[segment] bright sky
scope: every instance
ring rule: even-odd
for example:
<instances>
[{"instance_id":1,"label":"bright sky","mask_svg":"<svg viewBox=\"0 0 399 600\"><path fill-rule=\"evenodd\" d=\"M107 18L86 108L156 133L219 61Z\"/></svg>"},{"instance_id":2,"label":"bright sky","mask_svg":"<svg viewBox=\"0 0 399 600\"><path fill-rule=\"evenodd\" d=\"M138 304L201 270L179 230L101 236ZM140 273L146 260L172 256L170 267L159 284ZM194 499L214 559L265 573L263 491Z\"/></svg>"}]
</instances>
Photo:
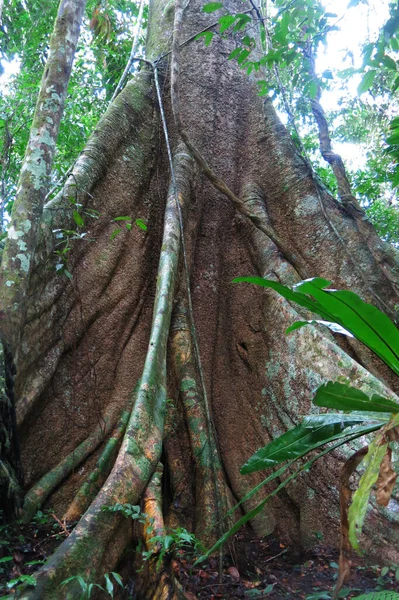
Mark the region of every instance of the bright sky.
<instances>
[{"instance_id":1,"label":"bright sky","mask_svg":"<svg viewBox=\"0 0 399 600\"><path fill-rule=\"evenodd\" d=\"M328 43L326 48L320 48L316 63L317 71L321 73L328 69L334 71L352 66L356 68L361 66L362 60L360 48L365 39L375 40L380 29L387 20L389 13L389 0L368 0L366 4L361 0L357 6L347 9L350 0L321 0L328 11L337 14L337 23L339 30L328 33ZM363 162L359 147L353 144L335 144L335 148L353 168L359 167ZM333 110L339 108L338 101L340 96L338 80L335 91L333 85L331 91L323 92L322 103L325 110ZM3 62L4 72L0 79L0 85L5 88L11 75L17 72L19 68L19 62L15 60L10 63ZM361 74L354 76L348 83L348 90L353 96L357 96L357 87L361 79ZM353 58L352 64L348 51Z\"/></svg>"},{"instance_id":2,"label":"bright sky","mask_svg":"<svg viewBox=\"0 0 399 600\"><path fill-rule=\"evenodd\" d=\"M333 31L328 34L327 48L320 48L316 63L318 74L330 68L332 71L352 67L359 68L362 64L361 45L367 39L374 41L378 36L380 30L389 17L389 0L368 0L366 5L362 1L355 7L347 8L350 0L321 0L328 12L336 13L339 31ZM365 162L357 144L348 143L335 143L334 148L352 168L359 168ZM339 90L339 82L337 82L337 91L324 91L321 101L324 110L336 110L339 106L338 101L340 96ZM363 76L359 74L352 77L347 83L347 88L352 97L357 95L357 88Z\"/></svg>"}]
</instances>

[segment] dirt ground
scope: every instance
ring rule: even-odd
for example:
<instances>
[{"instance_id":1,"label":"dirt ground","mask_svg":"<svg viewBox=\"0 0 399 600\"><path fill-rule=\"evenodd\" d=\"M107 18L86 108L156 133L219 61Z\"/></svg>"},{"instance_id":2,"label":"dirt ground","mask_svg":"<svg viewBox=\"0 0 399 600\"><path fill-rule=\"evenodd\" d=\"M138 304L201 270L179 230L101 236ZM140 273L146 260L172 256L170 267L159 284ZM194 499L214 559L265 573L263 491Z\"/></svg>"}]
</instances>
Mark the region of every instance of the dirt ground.
<instances>
[{"instance_id":1,"label":"dirt ground","mask_svg":"<svg viewBox=\"0 0 399 600\"><path fill-rule=\"evenodd\" d=\"M312 550L301 554L296 548L286 547L272 536L262 540L253 538L247 531L236 535L232 549L233 558L224 556L222 577L219 573L219 558L213 558L193 568L195 557L182 550L169 557L174 574L185 593L187 600L246 599L259 599L266 598L272 600L294 599L309 600L330 600L337 573L338 553L336 549L325 546L320 539ZM25 526L0 527L0 600L18 598L21 584L30 583L34 573L52 553L57 545L69 534L68 529L49 511L45 513L39 512L32 524ZM385 590L399 591L399 566L384 567L368 564L360 557L352 571L350 581L340 594L340 598L354 598L364 593ZM134 590L134 582L127 581L123 592L115 585L115 597L127 600L137 600Z\"/></svg>"}]
</instances>

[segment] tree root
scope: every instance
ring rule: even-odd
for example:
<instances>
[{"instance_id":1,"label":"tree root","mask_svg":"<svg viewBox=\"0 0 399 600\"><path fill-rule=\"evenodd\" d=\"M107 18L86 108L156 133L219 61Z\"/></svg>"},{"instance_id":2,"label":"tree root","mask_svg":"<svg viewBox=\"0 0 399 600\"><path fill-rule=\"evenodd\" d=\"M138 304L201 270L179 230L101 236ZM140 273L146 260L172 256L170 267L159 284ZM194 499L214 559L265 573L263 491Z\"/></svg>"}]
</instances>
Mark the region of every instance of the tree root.
<instances>
[{"instance_id":1,"label":"tree root","mask_svg":"<svg viewBox=\"0 0 399 600\"><path fill-rule=\"evenodd\" d=\"M127 410L123 412L118 424L106 444L96 463L96 465L89 477L80 488L66 512L63 518L64 521L71 522L77 521L82 515L96 496L109 473L115 460L121 440L125 432L131 411Z\"/></svg>"},{"instance_id":2,"label":"tree root","mask_svg":"<svg viewBox=\"0 0 399 600\"><path fill-rule=\"evenodd\" d=\"M150 339L140 384L138 388L124 438L116 461L108 478L97 496L71 534L58 548L54 554L38 573L36 589L23 595L24 599L36 600L76 598L78 586L73 580L70 585L60 588L60 583L69 576L84 573L87 579L95 581L107 570L114 568L132 533L121 527L123 517L102 509L117 502L122 503L138 504L161 456L166 400L166 352L180 251L180 231L178 211L174 190L170 188L165 209L164 233L158 272L157 288ZM189 179L191 160L186 154L176 154L175 165L179 199L182 205L189 198Z\"/></svg>"},{"instance_id":3,"label":"tree root","mask_svg":"<svg viewBox=\"0 0 399 600\"><path fill-rule=\"evenodd\" d=\"M68 455L55 467L41 478L39 482L34 485L25 496L22 512L22 520L26 523L30 522L36 512L45 502L58 485L65 479L87 458L95 451L112 429L112 416L105 416L104 421L105 425L98 425L93 433ZM131 395L128 405L122 415L119 422L103 450L91 475L78 492L64 517L65 521L77 521L95 497L111 468L112 463L115 459L119 443L125 431L129 418L134 396L137 390Z\"/></svg>"},{"instance_id":4,"label":"tree root","mask_svg":"<svg viewBox=\"0 0 399 600\"><path fill-rule=\"evenodd\" d=\"M185 417L195 464L196 534L204 543L212 545L221 534L220 527L220 521L227 509L225 482L216 442L211 416L198 382L198 376L192 342L192 336L186 303L181 298L175 309L171 333L171 344L175 370L179 385L179 393L183 404Z\"/></svg>"},{"instance_id":5,"label":"tree root","mask_svg":"<svg viewBox=\"0 0 399 600\"><path fill-rule=\"evenodd\" d=\"M104 430L98 426L95 431L74 450L61 461L57 466L47 473L29 490L24 499L22 520L26 523L30 522L36 512L44 503L49 496L62 481L71 474L73 470L77 467L91 454L95 451L104 439Z\"/></svg>"},{"instance_id":6,"label":"tree root","mask_svg":"<svg viewBox=\"0 0 399 600\"><path fill-rule=\"evenodd\" d=\"M166 534L162 510L162 486L161 482L163 470L163 465L160 462L152 476L143 496L143 511L146 515L146 522L144 526L143 539L147 552L153 553L144 563L140 585L138 591L139 598L143 600L179 600L185 597L180 586L176 580L172 571L170 555L166 554L164 556L160 555L162 548L162 544L154 540L155 537L164 538Z\"/></svg>"}]
</instances>

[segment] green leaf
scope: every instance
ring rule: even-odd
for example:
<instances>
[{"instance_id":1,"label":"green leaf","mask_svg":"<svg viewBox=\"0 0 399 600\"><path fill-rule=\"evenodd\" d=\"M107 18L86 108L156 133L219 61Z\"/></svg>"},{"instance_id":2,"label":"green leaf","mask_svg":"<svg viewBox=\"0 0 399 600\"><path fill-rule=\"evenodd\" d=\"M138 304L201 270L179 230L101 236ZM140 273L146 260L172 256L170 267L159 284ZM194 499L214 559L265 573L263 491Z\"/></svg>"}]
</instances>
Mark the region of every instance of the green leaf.
<instances>
[{"instance_id":1,"label":"green leaf","mask_svg":"<svg viewBox=\"0 0 399 600\"><path fill-rule=\"evenodd\" d=\"M212 41L214 34L214 32L210 31L205 31L203 32L202 32L195 37L195 40L199 40L202 37L204 37L205 46L208 47Z\"/></svg>"},{"instance_id":2,"label":"green leaf","mask_svg":"<svg viewBox=\"0 0 399 600\"><path fill-rule=\"evenodd\" d=\"M382 63L389 69L395 71L397 71L397 64L395 60L393 59L388 55L384 55L382 59Z\"/></svg>"},{"instance_id":3,"label":"green leaf","mask_svg":"<svg viewBox=\"0 0 399 600\"><path fill-rule=\"evenodd\" d=\"M353 600L399 600L399 594L393 591L381 591L379 592L373 592L361 595L361 596L354 597Z\"/></svg>"},{"instance_id":4,"label":"green leaf","mask_svg":"<svg viewBox=\"0 0 399 600\"><path fill-rule=\"evenodd\" d=\"M122 221L131 221L132 218L129 216L119 216L113 219L115 222Z\"/></svg>"},{"instance_id":5,"label":"green leaf","mask_svg":"<svg viewBox=\"0 0 399 600\"><path fill-rule=\"evenodd\" d=\"M308 86L307 93L308 91L309 96L311 99L315 99L317 97L318 91L318 85L316 81L311 81Z\"/></svg>"},{"instance_id":6,"label":"green leaf","mask_svg":"<svg viewBox=\"0 0 399 600\"><path fill-rule=\"evenodd\" d=\"M219 19L220 33L224 33L229 27L233 25L235 21L235 17L232 15L224 15Z\"/></svg>"},{"instance_id":7,"label":"green leaf","mask_svg":"<svg viewBox=\"0 0 399 600\"><path fill-rule=\"evenodd\" d=\"M358 87L358 94L360 95L368 91L371 87L374 81L377 71L375 70L370 70L365 73Z\"/></svg>"},{"instance_id":8,"label":"green leaf","mask_svg":"<svg viewBox=\"0 0 399 600\"><path fill-rule=\"evenodd\" d=\"M174 539L173 536L169 535L166 535L163 539L163 545L165 550L167 551L171 548L174 543Z\"/></svg>"},{"instance_id":9,"label":"green leaf","mask_svg":"<svg viewBox=\"0 0 399 600\"><path fill-rule=\"evenodd\" d=\"M105 572L104 577L106 584L106 590L110 597L111 596L113 599L113 593L114 587L113 583L110 578L108 573L106 573Z\"/></svg>"},{"instance_id":10,"label":"green leaf","mask_svg":"<svg viewBox=\"0 0 399 600\"><path fill-rule=\"evenodd\" d=\"M116 229L111 233L110 238L111 241L115 239L114 238L122 231L119 227L119 229Z\"/></svg>"},{"instance_id":11,"label":"green leaf","mask_svg":"<svg viewBox=\"0 0 399 600\"><path fill-rule=\"evenodd\" d=\"M397 90L399 87L399 76L395 78L392 88L392 92L398 91Z\"/></svg>"},{"instance_id":12,"label":"green leaf","mask_svg":"<svg viewBox=\"0 0 399 600\"><path fill-rule=\"evenodd\" d=\"M240 470L240 474L249 474L256 471L274 467L285 461L294 460L327 443L341 437L344 430L349 429L343 436L348 436L352 434L351 426L364 422L364 417L354 417L338 414L329 414L325 415L307 417L297 426L289 430L253 454L243 466Z\"/></svg>"},{"instance_id":13,"label":"green leaf","mask_svg":"<svg viewBox=\"0 0 399 600\"><path fill-rule=\"evenodd\" d=\"M123 588L123 581L120 575L116 572L112 572L111 574L112 574L116 581L119 586Z\"/></svg>"},{"instance_id":14,"label":"green leaf","mask_svg":"<svg viewBox=\"0 0 399 600\"><path fill-rule=\"evenodd\" d=\"M313 402L316 406L348 411L348 410L363 411L369 411L395 414L399 412L399 404L394 401L378 395L374 393L371 398L364 392L351 386L338 382L330 382L320 386L317 391Z\"/></svg>"},{"instance_id":15,"label":"green leaf","mask_svg":"<svg viewBox=\"0 0 399 600\"><path fill-rule=\"evenodd\" d=\"M207 551L205 555L199 558L194 564L195 565L205 560L227 541L227 539L236 533L242 525L253 519L263 508L269 500L277 494L294 479L303 471L307 471L317 460L333 450L339 447L348 441L351 441L362 434L356 433L353 437L341 436L347 438L339 441L321 452L305 463L296 471L284 479L277 488L270 493L259 505L239 519L230 530L229 530L216 542L212 548ZM232 514L234 510L261 488L261 486L278 477L290 466L292 466L292 462L280 469L262 482L252 490L234 507L230 510L226 516ZM369 432L372 430L369 427Z\"/></svg>"},{"instance_id":16,"label":"green leaf","mask_svg":"<svg viewBox=\"0 0 399 600\"><path fill-rule=\"evenodd\" d=\"M24 583L30 586L36 587L37 583L36 578L30 575L21 574L20 576L7 582L6 585L7 588L10 589L14 588L17 584Z\"/></svg>"},{"instance_id":17,"label":"green leaf","mask_svg":"<svg viewBox=\"0 0 399 600\"><path fill-rule=\"evenodd\" d=\"M243 282L252 283L259 286L273 289L289 301L293 301L312 312L316 312L326 320L331 320L329 317L329 313L326 311L313 300L304 294L291 290L290 288L272 280L265 279L261 277L238 277L233 280L233 283L238 283ZM322 280L327 286L330 282L326 280Z\"/></svg>"},{"instance_id":18,"label":"green leaf","mask_svg":"<svg viewBox=\"0 0 399 600\"><path fill-rule=\"evenodd\" d=\"M375 484L378 478L380 466L385 455L388 445L386 442L381 444L381 440L378 435L370 445L367 453L365 457L362 461L365 467L365 471L360 479L358 487L353 496L352 503L348 511L349 531L349 539L353 548L359 551L359 543L358 539L361 533L371 491L372 486Z\"/></svg>"},{"instance_id":19,"label":"green leaf","mask_svg":"<svg viewBox=\"0 0 399 600\"><path fill-rule=\"evenodd\" d=\"M7 557L0 558L0 563L3 563L8 562L13 560L13 557L11 556L5 556Z\"/></svg>"},{"instance_id":20,"label":"green leaf","mask_svg":"<svg viewBox=\"0 0 399 600\"><path fill-rule=\"evenodd\" d=\"M241 47L237 47L227 56L228 60L231 60L235 58L241 53L242 49Z\"/></svg>"},{"instance_id":21,"label":"green leaf","mask_svg":"<svg viewBox=\"0 0 399 600\"><path fill-rule=\"evenodd\" d=\"M250 49L243 49L240 53L237 59L237 63L240 64L242 64L248 57L251 54L252 50Z\"/></svg>"},{"instance_id":22,"label":"green leaf","mask_svg":"<svg viewBox=\"0 0 399 600\"><path fill-rule=\"evenodd\" d=\"M247 281L265 287L269 287L277 291L288 300L293 301L313 312L318 314L326 321L338 323L377 354L395 373L399 375L399 331L386 315L372 305L365 302L355 293L348 291L341 291L325 289L331 282L321 278L316 278L305 280L294 286L293 290L274 281L256 277L251 278L239 278L233 281Z\"/></svg>"},{"instance_id":23,"label":"green leaf","mask_svg":"<svg viewBox=\"0 0 399 600\"><path fill-rule=\"evenodd\" d=\"M258 96L264 96L268 94L269 88L268 82L267 82L264 80L260 80L256 82L260 89L258 93Z\"/></svg>"},{"instance_id":24,"label":"green leaf","mask_svg":"<svg viewBox=\"0 0 399 600\"><path fill-rule=\"evenodd\" d=\"M291 326L286 329L285 333L288 334L309 324L314 325L322 325L327 327L333 331L333 332L348 336L353 338L354 336L348 331L341 326L336 323L320 320L308 320L304 321L298 321L294 322Z\"/></svg>"},{"instance_id":25,"label":"green leaf","mask_svg":"<svg viewBox=\"0 0 399 600\"><path fill-rule=\"evenodd\" d=\"M234 28L234 31L238 31L242 29L246 26L246 24L252 21L251 17L248 15L243 13L239 13L235 15L235 18L237 22Z\"/></svg>"},{"instance_id":26,"label":"green leaf","mask_svg":"<svg viewBox=\"0 0 399 600\"><path fill-rule=\"evenodd\" d=\"M208 3L203 6L202 11L206 13L211 13L216 11L223 7L223 4L220 2L210 2L212 3Z\"/></svg>"},{"instance_id":27,"label":"green leaf","mask_svg":"<svg viewBox=\"0 0 399 600\"><path fill-rule=\"evenodd\" d=\"M78 227L82 227L84 224L84 219L80 213L78 211L74 210L72 214L74 222L75 222Z\"/></svg>"},{"instance_id":28,"label":"green leaf","mask_svg":"<svg viewBox=\"0 0 399 600\"><path fill-rule=\"evenodd\" d=\"M136 219L135 222L136 225L141 229L145 231L147 231L148 228L145 222L141 219Z\"/></svg>"}]
</instances>

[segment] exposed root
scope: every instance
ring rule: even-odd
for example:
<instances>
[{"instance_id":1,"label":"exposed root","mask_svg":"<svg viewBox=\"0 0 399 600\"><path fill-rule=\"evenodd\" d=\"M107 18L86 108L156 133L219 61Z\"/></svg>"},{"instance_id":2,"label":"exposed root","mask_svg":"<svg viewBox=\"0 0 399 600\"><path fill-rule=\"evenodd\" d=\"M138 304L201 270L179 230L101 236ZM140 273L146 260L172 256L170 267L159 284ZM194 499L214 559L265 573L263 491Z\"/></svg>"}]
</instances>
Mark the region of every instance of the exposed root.
<instances>
[{"instance_id":1,"label":"exposed root","mask_svg":"<svg viewBox=\"0 0 399 600\"><path fill-rule=\"evenodd\" d=\"M77 467L91 454L96 450L103 440L104 434L102 428L97 427L95 431L74 450L68 455L53 469L44 475L29 491L25 497L22 510L23 514L22 518L25 523L30 522L36 512L44 503L49 496L60 483L73 472L73 470Z\"/></svg>"},{"instance_id":2,"label":"exposed root","mask_svg":"<svg viewBox=\"0 0 399 600\"><path fill-rule=\"evenodd\" d=\"M22 512L22 520L27 523L32 519L36 512L45 502L50 495L62 481L68 477L85 459L93 453L109 434L112 428L112 418L105 416L103 425L98 425L93 433L68 455L55 467L41 478L29 491L25 496ZM95 497L109 472L117 452L119 443L125 431L133 402L134 392L129 399L129 403L122 415L118 424L104 448L88 481L84 483L63 519L71 522L77 521Z\"/></svg>"},{"instance_id":3,"label":"exposed root","mask_svg":"<svg viewBox=\"0 0 399 600\"><path fill-rule=\"evenodd\" d=\"M138 597L142 600L178 600L185 597L180 587L173 574L170 556L167 554L161 558L160 554L161 546L154 538L159 537L163 538L166 534L162 510L162 481L163 465L160 462L152 476L143 496L143 512L147 515L143 535L144 543L147 551L153 555L145 561L142 577L138 591Z\"/></svg>"},{"instance_id":4,"label":"exposed root","mask_svg":"<svg viewBox=\"0 0 399 600\"><path fill-rule=\"evenodd\" d=\"M22 596L31 600L53 598L72 598L77 593L78 585L72 582L68 589L58 587L64 579L72 575L84 573L88 580L98 580L102 573L114 568L131 535L125 528L121 527L123 517L102 509L117 502L122 503L138 504L147 485L159 461L161 455L166 401L166 352L176 279L177 278L180 246L180 228L175 195L171 189L166 203L163 240L158 271L157 287L150 340L140 383L118 457L108 478L96 498L69 537L61 544L53 555L38 573L36 589ZM189 189L190 157L182 154L175 157L175 168L179 199L181 203L188 199Z\"/></svg>"},{"instance_id":5,"label":"exposed root","mask_svg":"<svg viewBox=\"0 0 399 600\"><path fill-rule=\"evenodd\" d=\"M180 397L182 401L195 464L196 534L204 543L212 545L221 534L219 522L227 510L225 482L209 411L206 406L199 384L192 342L191 328L189 326L188 311L184 301L181 298L175 310L171 334L171 344L175 370L179 385Z\"/></svg>"},{"instance_id":6,"label":"exposed root","mask_svg":"<svg viewBox=\"0 0 399 600\"><path fill-rule=\"evenodd\" d=\"M123 413L118 424L112 433L96 463L95 467L88 478L80 488L62 519L67 522L73 522L79 519L93 500L99 491L110 471L114 462L130 416L130 411L126 409Z\"/></svg>"}]
</instances>

